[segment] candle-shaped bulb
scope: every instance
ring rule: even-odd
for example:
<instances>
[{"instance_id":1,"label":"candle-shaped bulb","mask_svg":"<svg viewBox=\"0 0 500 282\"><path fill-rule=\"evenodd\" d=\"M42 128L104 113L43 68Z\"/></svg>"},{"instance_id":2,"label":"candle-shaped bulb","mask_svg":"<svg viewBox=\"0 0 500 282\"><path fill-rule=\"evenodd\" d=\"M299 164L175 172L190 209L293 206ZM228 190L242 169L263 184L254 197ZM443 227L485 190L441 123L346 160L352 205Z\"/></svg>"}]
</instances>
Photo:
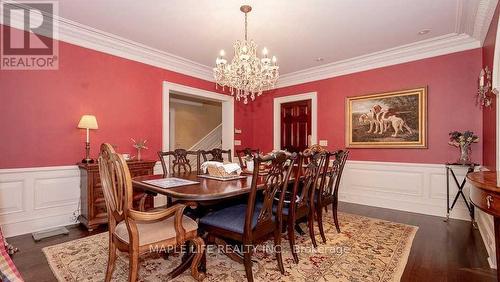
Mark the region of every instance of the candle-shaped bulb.
<instances>
[{"instance_id":1,"label":"candle-shaped bulb","mask_svg":"<svg viewBox=\"0 0 500 282\"><path fill-rule=\"evenodd\" d=\"M225 56L225 52L222 48L222 50L220 50L220 57L224 57Z\"/></svg>"},{"instance_id":2,"label":"candle-shaped bulb","mask_svg":"<svg viewBox=\"0 0 500 282\"><path fill-rule=\"evenodd\" d=\"M276 56L273 56L272 59L273 64L276 64L277 60Z\"/></svg>"},{"instance_id":3,"label":"candle-shaped bulb","mask_svg":"<svg viewBox=\"0 0 500 282\"><path fill-rule=\"evenodd\" d=\"M268 54L268 50L265 46L262 51L263 54L266 58Z\"/></svg>"},{"instance_id":4,"label":"candle-shaped bulb","mask_svg":"<svg viewBox=\"0 0 500 282\"><path fill-rule=\"evenodd\" d=\"M483 87L484 85L484 78L485 74L484 70L481 70L480 74L480 78L479 83L480 87Z\"/></svg>"}]
</instances>

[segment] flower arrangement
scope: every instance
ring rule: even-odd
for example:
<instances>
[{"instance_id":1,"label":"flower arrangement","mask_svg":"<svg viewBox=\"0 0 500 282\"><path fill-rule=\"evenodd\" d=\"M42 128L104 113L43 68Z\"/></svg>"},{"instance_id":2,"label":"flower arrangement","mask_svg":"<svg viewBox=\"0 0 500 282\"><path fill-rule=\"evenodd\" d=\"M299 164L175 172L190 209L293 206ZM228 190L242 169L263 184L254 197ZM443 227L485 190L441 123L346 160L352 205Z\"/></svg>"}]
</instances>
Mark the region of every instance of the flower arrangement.
<instances>
[{"instance_id":1,"label":"flower arrangement","mask_svg":"<svg viewBox=\"0 0 500 282\"><path fill-rule=\"evenodd\" d=\"M458 162L462 164L468 164L471 162L470 157L471 151L471 147L470 149L471 144L479 142L479 137L471 131L467 131L463 132L454 131L449 133L449 145L456 146L454 147L460 148L461 153L460 158Z\"/></svg>"},{"instance_id":2,"label":"flower arrangement","mask_svg":"<svg viewBox=\"0 0 500 282\"><path fill-rule=\"evenodd\" d=\"M138 141L134 140L136 139L131 138L131 139L133 143L133 147L137 149L137 160L141 161L141 150L145 149L149 149L148 148L146 145L147 141L146 139L142 140L143 139L138 139Z\"/></svg>"}]
</instances>

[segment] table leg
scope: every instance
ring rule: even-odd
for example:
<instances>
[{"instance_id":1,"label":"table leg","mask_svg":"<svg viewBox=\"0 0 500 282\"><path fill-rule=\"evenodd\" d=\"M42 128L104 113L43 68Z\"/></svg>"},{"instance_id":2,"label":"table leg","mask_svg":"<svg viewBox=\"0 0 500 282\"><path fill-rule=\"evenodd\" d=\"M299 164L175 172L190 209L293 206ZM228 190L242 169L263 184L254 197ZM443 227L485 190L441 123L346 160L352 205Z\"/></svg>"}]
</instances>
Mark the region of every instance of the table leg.
<instances>
[{"instance_id":1,"label":"table leg","mask_svg":"<svg viewBox=\"0 0 500 282\"><path fill-rule=\"evenodd\" d=\"M448 222L450 213L449 215L450 210L449 203L449 168L447 165L446 170L446 180L447 192L447 196L446 200L447 202L446 219L443 221Z\"/></svg>"}]
</instances>

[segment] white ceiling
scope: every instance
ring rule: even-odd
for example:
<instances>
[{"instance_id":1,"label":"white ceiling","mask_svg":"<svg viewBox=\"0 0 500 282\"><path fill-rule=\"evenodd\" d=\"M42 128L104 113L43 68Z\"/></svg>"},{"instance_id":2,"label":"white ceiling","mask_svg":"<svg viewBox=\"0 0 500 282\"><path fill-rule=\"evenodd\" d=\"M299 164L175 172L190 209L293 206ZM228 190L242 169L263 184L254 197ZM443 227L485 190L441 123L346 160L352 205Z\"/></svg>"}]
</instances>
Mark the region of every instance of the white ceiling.
<instances>
[{"instance_id":1,"label":"white ceiling","mask_svg":"<svg viewBox=\"0 0 500 282\"><path fill-rule=\"evenodd\" d=\"M478 7L483 0L280 0L258 0L248 1L224 0L151 0L147 1L127 0L89 0L83 1L59 0L59 13L60 17L85 25L179 56L206 66L213 66L218 52L222 47L232 58L232 42L243 37L244 16L239 10L240 5L247 3L253 6L253 10L249 15L249 37L255 40L260 48L266 46L272 54L277 56L282 74L290 73L325 64L332 63L424 40L455 33L467 33L472 36ZM418 35L418 31L431 28L431 32L425 35ZM319 57L325 58L320 62L315 61Z\"/></svg>"}]
</instances>

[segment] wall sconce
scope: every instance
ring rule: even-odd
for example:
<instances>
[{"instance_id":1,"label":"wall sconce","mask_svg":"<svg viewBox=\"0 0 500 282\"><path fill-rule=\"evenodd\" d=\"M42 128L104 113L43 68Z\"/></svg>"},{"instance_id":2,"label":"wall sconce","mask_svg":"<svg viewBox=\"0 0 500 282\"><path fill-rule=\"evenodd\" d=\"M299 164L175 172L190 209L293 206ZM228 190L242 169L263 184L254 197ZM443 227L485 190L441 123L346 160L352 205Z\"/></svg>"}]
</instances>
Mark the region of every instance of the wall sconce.
<instances>
[{"instance_id":1,"label":"wall sconce","mask_svg":"<svg viewBox=\"0 0 500 282\"><path fill-rule=\"evenodd\" d=\"M492 79L491 72L488 68L488 66L485 67L485 68L481 70L479 78L479 87L477 93L476 99L476 103L481 106L481 108L487 107L491 106L493 97L494 96L498 94L498 90L494 89L492 89L492 82L491 84Z\"/></svg>"}]
</instances>

